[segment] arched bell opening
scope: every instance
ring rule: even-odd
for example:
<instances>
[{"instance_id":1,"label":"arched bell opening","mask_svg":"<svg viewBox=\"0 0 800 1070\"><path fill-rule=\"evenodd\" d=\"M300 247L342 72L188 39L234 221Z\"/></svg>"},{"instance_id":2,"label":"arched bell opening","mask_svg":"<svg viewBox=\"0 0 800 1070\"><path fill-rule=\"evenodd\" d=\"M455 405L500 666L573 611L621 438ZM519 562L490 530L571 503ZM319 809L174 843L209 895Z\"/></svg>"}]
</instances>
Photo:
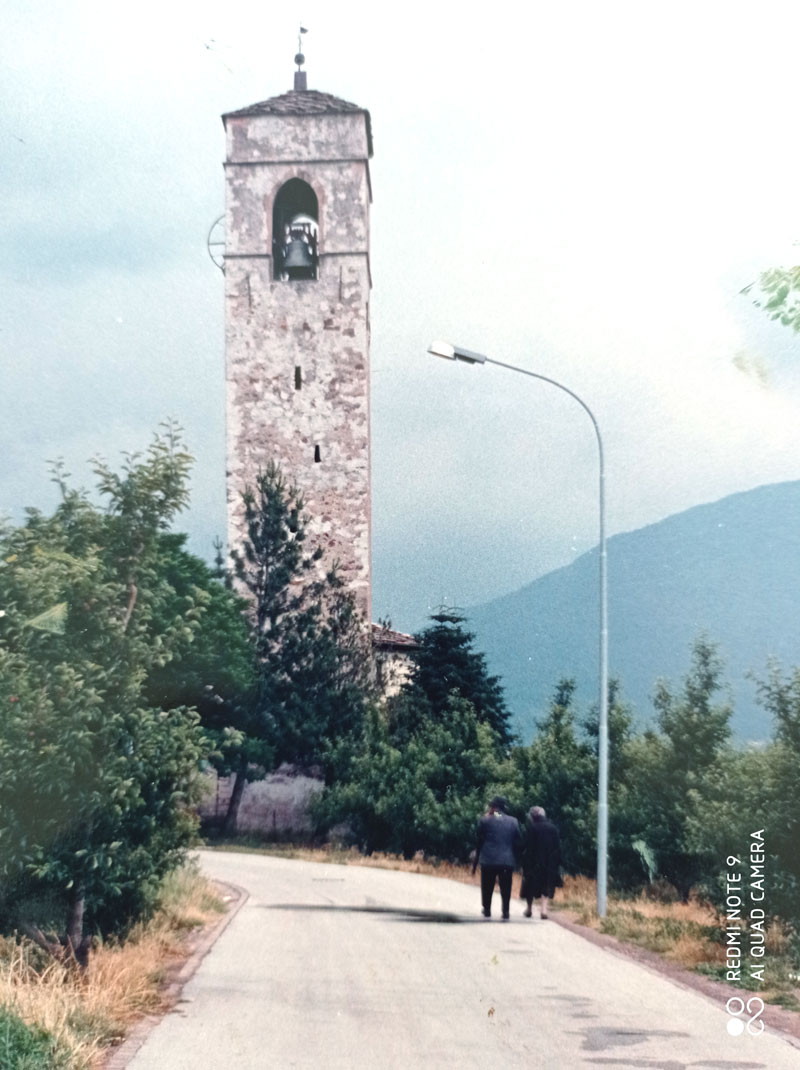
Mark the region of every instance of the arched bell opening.
<instances>
[{"instance_id":1,"label":"arched bell opening","mask_svg":"<svg viewBox=\"0 0 800 1070\"><path fill-rule=\"evenodd\" d=\"M274 278L284 280L307 279L317 279L319 262L318 243L318 199L312 187L301 179L292 178L283 185L275 198L273 212L273 250Z\"/></svg>"}]
</instances>

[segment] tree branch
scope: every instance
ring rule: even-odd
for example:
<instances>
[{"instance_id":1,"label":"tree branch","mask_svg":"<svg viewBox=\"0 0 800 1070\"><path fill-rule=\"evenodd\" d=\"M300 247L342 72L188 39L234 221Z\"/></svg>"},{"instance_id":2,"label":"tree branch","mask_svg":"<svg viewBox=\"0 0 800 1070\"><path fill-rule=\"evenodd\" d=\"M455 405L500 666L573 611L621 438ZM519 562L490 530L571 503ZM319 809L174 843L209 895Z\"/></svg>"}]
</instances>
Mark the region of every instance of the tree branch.
<instances>
[{"instance_id":1,"label":"tree branch","mask_svg":"<svg viewBox=\"0 0 800 1070\"><path fill-rule=\"evenodd\" d=\"M128 604L123 621L123 632L126 631L134 609L138 595L138 590L135 584L131 582L130 589L130 594Z\"/></svg>"}]
</instances>

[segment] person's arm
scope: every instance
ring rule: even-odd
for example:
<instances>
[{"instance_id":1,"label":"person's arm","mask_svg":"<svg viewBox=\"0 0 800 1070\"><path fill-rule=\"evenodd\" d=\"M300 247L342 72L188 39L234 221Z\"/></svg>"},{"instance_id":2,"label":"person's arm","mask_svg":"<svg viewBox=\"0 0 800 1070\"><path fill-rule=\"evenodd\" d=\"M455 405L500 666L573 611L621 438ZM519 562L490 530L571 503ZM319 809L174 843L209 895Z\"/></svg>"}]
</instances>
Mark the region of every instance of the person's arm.
<instances>
[{"instance_id":1,"label":"person's arm","mask_svg":"<svg viewBox=\"0 0 800 1070\"><path fill-rule=\"evenodd\" d=\"M485 828L482 820L479 820L477 827L476 846L475 854L473 862L472 873L474 875L477 869L480 853L485 836Z\"/></svg>"}]
</instances>

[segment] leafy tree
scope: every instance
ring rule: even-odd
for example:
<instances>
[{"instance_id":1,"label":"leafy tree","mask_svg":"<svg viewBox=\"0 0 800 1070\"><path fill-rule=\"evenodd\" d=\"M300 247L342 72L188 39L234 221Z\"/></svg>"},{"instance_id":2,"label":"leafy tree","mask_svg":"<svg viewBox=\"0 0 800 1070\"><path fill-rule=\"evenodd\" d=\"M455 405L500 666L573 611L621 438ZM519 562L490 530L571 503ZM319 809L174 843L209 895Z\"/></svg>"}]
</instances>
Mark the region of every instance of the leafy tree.
<instances>
[{"instance_id":1,"label":"leafy tree","mask_svg":"<svg viewBox=\"0 0 800 1070\"><path fill-rule=\"evenodd\" d=\"M688 833L691 849L717 859L716 869L711 868L702 889L721 912L725 908L725 868L719 863L730 854L741 857L743 871L749 874L749 848L754 830L764 829L766 858L765 907L768 916L777 914L794 926L795 940L800 942L800 862L797 842L800 835L800 669L796 668L786 675L774 661L758 687L760 701L773 715L774 735L769 745L721 755L711 772L705 794L690 813Z\"/></svg>"},{"instance_id":2,"label":"leafy tree","mask_svg":"<svg viewBox=\"0 0 800 1070\"><path fill-rule=\"evenodd\" d=\"M714 700L723 687L723 664L716 647L706 636L700 636L693 645L691 668L684 681L682 694L676 696L664 680L657 682L654 700L659 726L669 746L671 768L685 777L688 787L711 765L723 746L729 741L731 709L730 703L717 704Z\"/></svg>"},{"instance_id":3,"label":"leafy tree","mask_svg":"<svg viewBox=\"0 0 800 1070\"><path fill-rule=\"evenodd\" d=\"M95 509L84 494L69 489L63 471L56 473L63 497L51 518L30 510L25 525L6 528L0 535L0 925L21 927L51 952L85 963L92 931L117 932L146 908L161 877L181 859L196 824L187 807L205 745L195 713L179 706L168 713L148 706L143 689L149 674L194 634L203 611L199 600L188 597L166 615L163 607L174 593L158 570L159 541L175 514L186 505L186 479L190 462L177 428L168 424L143 456L129 455L120 475L101 462L95 464L106 511Z\"/></svg>"},{"instance_id":4,"label":"leafy tree","mask_svg":"<svg viewBox=\"0 0 800 1070\"><path fill-rule=\"evenodd\" d=\"M395 736L383 709L374 707L370 710L362 737L353 748L352 743L339 744L339 776L316 803L315 812L323 829L345 822L366 852L381 850L401 852L408 858L419 850L442 857L465 860L474 844L475 824L489 796L505 789L512 772L507 761L498 758L497 741L491 728L479 719L470 702L453 694L440 715L420 714L414 731Z\"/></svg>"},{"instance_id":5,"label":"leafy tree","mask_svg":"<svg viewBox=\"0 0 800 1070\"><path fill-rule=\"evenodd\" d=\"M448 708L451 696L454 692L471 703L479 719L490 726L502 747L508 747L514 739L509 723L509 717L499 677L489 675L484 655L473 648L474 636L463 628L465 617L457 611L443 608L431 616L433 624L415 636L419 646L410 653L415 664L408 686L417 693L412 707L421 711L424 705L419 699L420 695L426 699L433 716L441 715Z\"/></svg>"},{"instance_id":6,"label":"leafy tree","mask_svg":"<svg viewBox=\"0 0 800 1070\"><path fill-rule=\"evenodd\" d=\"M249 618L255 681L249 701L250 720L247 735L268 745L274 763L289 761L308 766L322 764L330 776L332 740L353 737L360 733L371 672L369 633L335 569L320 577L317 569L322 549L307 549L307 519L298 489L286 483L277 465L271 464L243 496L246 534L242 547L233 549L234 576L250 601ZM228 830L235 828L235 813L246 780L252 776L252 753L241 753L229 814Z\"/></svg>"},{"instance_id":7,"label":"leafy tree","mask_svg":"<svg viewBox=\"0 0 800 1070\"><path fill-rule=\"evenodd\" d=\"M619 681L612 678L609 683L608 700L608 796L609 809L608 846L610 876L617 887L630 888L640 884L645 875L654 877L656 873L648 870L648 849L641 837L640 818L634 788L637 777L635 756L638 738L633 731L633 711L623 698ZM599 717L595 706L584 725L596 761L598 753Z\"/></svg>"},{"instance_id":8,"label":"leafy tree","mask_svg":"<svg viewBox=\"0 0 800 1070\"><path fill-rule=\"evenodd\" d=\"M756 306L762 308L773 320L777 320L795 331L800 331L800 265L789 268L772 268L762 273L757 281L744 289L742 293L758 292L759 296L754 302Z\"/></svg>"},{"instance_id":9,"label":"leafy tree","mask_svg":"<svg viewBox=\"0 0 800 1070\"><path fill-rule=\"evenodd\" d=\"M420 789L414 769L405 761L402 749L392 743L382 711L373 705L367 711L362 733L354 747L350 741L334 744L332 758L338 769L338 776L312 804L314 815L322 832L346 824L350 833L368 854L376 850L393 850L411 854L417 837L416 820L416 804Z\"/></svg>"},{"instance_id":10,"label":"leafy tree","mask_svg":"<svg viewBox=\"0 0 800 1070\"><path fill-rule=\"evenodd\" d=\"M612 677L608 685L608 751L610 778L616 781L623 779L627 771L628 763L625 749L633 735L633 712L629 704L623 700L620 682ZM584 721L583 726L587 736L592 742L592 750L597 756L599 744L599 714L597 706L593 706L590 714Z\"/></svg>"},{"instance_id":11,"label":"leafy tree","mask_svg":"<svg viewBox=\"0 0 800 1070\"><path fill-rule=\"evenodd\" d=\"M523 809L527 810L532 804L541 805L559 828L562 840L562 855L565 868L571 872L593 872L595 856L596 798L597 772L596 759L588 742L578 737L574 704L575 682L570 679L562 679L557 686L547 715L537 726L537 732L530 746L514 749L512 758L518 772Z\"/></svg>"},{"instance_id":12,"label":"leafy tree","mask_svg":"<svg viewBox=\"0 0 800 1070\"><path fill-rule=\"evenodd\" d=\"M638 839L653 857L659 873L672 883L685 901L693 886L703 880L706 872L716 862L705 852L693 850L689 829L689 812L707 796L709 781L718 762L726 751L730 733L731 706L726 702L719 703L718 696L723 687L723 666L715 645L703 635L694 642L690 669L677 695L665 681L658 682L654 702L658 717L659 732L648 732L629 746L629 760L635 772L631 803L638 816Z\"/></svg>"},{"instance_id":13,"label":"leafy tree","mask_svg":"<svg viewBox=\"0 0 800 1070\"><path fill-rule=\"evenodd\" d=\"M196 706L202 715L204 725L226 720L217 715L221 700L227 708L246 693L252 684L253 659L246 613L248 603L225 586L204 561L185 550L185 534L167 533L160 536L157 548L157 576L164 589L152 627L157 634L168 629L170 622L196 603L202 610L190 635L179 636L169 661L156 663L149 671L146 682L146 694L152 704L167 709L182 705Z\"/></svg>"},{"instance_id":14,"label":"leafy tree","mask_svg":"<svg viewBox=\"0 0 800 1070\"><path fill-rule=\"evenodd\" d=\"M243 760L251 767L268 767L272 762L273 748L257 734L261 729L260 721L254 717L251 700L256 678L250 631L246 615L249 603L231 590L218 563L214 570L185 549L186 535L169 533L161 536L159 542L159 577L166 586L158 620L153 622L156 632L166 628L171 617L181 613L187 604L196 603L203 610L191 634L180 638L170 660L151 667L146 680L145 691L148 702L165 710L186 705L197 709L205 733L213 746L208 758L219 776L228 776L235 772Z\"/></svg>"}]
</instances>

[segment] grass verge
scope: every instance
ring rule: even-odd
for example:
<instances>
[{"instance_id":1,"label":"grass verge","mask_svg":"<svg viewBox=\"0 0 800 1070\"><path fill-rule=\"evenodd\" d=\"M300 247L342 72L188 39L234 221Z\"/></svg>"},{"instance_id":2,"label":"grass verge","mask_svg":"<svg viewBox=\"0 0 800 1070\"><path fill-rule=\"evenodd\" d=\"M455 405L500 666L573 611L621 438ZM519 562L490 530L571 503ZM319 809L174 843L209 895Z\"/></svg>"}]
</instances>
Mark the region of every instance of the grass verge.
<instances>
[{"instance_id":1,"label":"grass verge","mask_svg":"<svg viewBox=\"0 0 800 1070\"><path fill-rule=\"evenodd\" d=\"M763 980L752 978L746 966L748 941L746 932L741 933L742 965L738 980L729 980L727 976L725 923L707 903L693 897L686 904L670 894L670 888L657 888L658 895L642 893L632 898L609 894L606 916L600 919L596 912L596 882L582 877L566 877L563 890L559 894L559 907L578 924L656 953L685 969L699 973L738 989L748 989L759 995L765 1002L779 1005L794 1011L800 1011L800 988L797 965L792 959L789 929L778 919L772 919L766 932L765 955L758 963L763 966Z\"/></svg>"},{"instance_id":2,"label":"grass verge","mask_svg":"<svg viewBox=\"0 0 800 1070\"><path fill-rule=\"evenodd\" d=\"M78 976L51 960L26 940L0 939L0 1066L5 1070L95 1070L111 1046L119 1042L135 1019L162 1008L162 983L168 972L186 956L186 934L207 923L224 909L222 900L195 867L188 866L165 878L158 910L149 922L136 926L124 943L109 942L93 949L85 976Z\"/></svg>"},{"instance_id":3,"label":"grass verge","mask_svg":"<svg viewBox=\"0 0 800 1070\"><path fill-rule=\"evenodd\" d=\"M778 919L773 920L767 930L763 982L751 979L746 968L742 968L740 981L728 981L725 948L725 928L710 906L695 898L684 904L666 888L658 888L658 896L642 894L636 897L608 896L606 918L599 918L596 912L596 882L588 878L567 876L552 906L553 911L561 911L578 924L656 953L682 968L702 974L737 988L751 989L767 1002L800 1012L800 970L791 957L790 933ZM471 874L471 867L418 857L409 860L381 853L365 856L357 850L325 846L317 848L283 844L266 844L257 840L213 842L208 846L217 850L248 851L304 860L373 867L434 875L474 885L480 880ZM519 896L520 876L515 873L512 895ZM746 933L741 946L746 947Z\"/></svg>"}]
</instances>

